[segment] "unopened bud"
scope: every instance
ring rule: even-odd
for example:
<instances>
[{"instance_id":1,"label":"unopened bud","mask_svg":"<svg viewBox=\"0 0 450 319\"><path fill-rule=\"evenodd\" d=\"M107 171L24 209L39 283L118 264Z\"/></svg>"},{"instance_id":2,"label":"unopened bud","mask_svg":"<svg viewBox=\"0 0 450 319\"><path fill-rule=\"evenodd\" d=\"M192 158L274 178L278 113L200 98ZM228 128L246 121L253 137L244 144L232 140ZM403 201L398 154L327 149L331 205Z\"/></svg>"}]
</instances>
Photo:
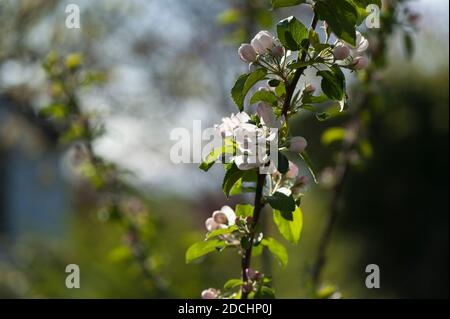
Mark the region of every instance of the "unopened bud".
<instances>
[{"instance_id":1,"label":"unopened bud","mask_svg":"<svg viewBox=\"0 0 450 319\"><path fill-rule=\"evenodd\" d=\"M257 54L252 45L248 44L243 44L239 47L238 51L239 57L240 57L242 61L249 63L254 62L257 60Z\"/></svg>"},{"instance_id":2,"label":"unopened bud","mask_svg":"<svg viewBox=\"0 0 450 319\"><path fill-rule=\"evenodd\" d=\"M216 299L218 297L218 293L216 289L212 288L210 288L203 291L202 291L201 295L202 299Z\"/></svg>"},{"instance_id":3,"label":"unopened bud","mask_svg":"<svg viewBox=\"0 0 450 319\"><path fill-rule=\"evenodd\" d=\"M333 50L333 54L336 60L342 60L346 59L349 55L350 53L350 49L344 44L339 42L339 43L336 44Z\"/></svg>"},{"instance_id":4,"label":"unopened bud","mask_svg":"<svg viewBox=\"0 0 450 319\"><path fill-rule=\"evenodd\" d=\"M368 58L363 56L359 56L354 59L354 63L353 65L354 69L358 70L362 70L366 68L368 68L367 67L369 63Z\"/></svg>"},{"instance_id":5,"label":"unopened bud","mask_svg":"<svg viewBox=\"0 0 450 319\"><path fill-rule=\"evenodd\" d=\"M307 146L307 142L306 139L300 136L298 136L292 138L290 144L290 151L294 152L299 153L303 152Z\"/></svg>"}]
</instances>

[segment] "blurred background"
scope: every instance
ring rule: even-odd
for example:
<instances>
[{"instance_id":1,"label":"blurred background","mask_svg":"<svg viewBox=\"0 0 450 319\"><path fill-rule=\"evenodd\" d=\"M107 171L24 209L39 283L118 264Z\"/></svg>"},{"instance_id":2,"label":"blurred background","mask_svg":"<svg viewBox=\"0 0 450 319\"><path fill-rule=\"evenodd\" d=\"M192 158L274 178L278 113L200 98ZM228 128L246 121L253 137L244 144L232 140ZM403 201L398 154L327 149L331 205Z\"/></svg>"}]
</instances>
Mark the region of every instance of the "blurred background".
<instances>
[{"instance_id":1,"label":"blurred background","mask_svg":"<svg viewBox=\"0 0 450 319\"><path fill-rule=\"evenodd\" d=\"M273 30L277 20L294 14L307 24L310 18L308 8L303 6L268 12L269 1L132 0L69 1L55 0L0 0L0 298L166 298L197 298L204 288L222 286L226 280L239 275L239 259L234 252L208 256L201 264L185 264L184 254L187 247L204 236L204 220L215 210L226 204L231 206L247 197L226 199L221 189L223 170L217 165L207 174L199 170L196 164L173 164L168 156L174 142L170 138L171 129L182 127L192 131L193 120L201 120L203 128L210 127L235 110L229 94L237 74L247 71L236 52L239 43L248 41L259 29ZM367 135L370 141L370 156L360 165L352 167L343 191L339 215L328 250L322 282L338 289L343 298L448 298L448 104L449 4L446 0L408 1L405 7L421 16L418 31L414 33L414 53L411 59L406 58L402 32L394 32L389 42L388 65L377 75L380 89ZM64 57L74 53L71 63L82 64L84 79L95 77L96 81L73 89L80 109L99 130L89 145L107 169L120 177L125 195L107 187L94 187L78 175L74 163L84 149L78 143L60 143L67 137L55 123L40 115L50 105L54 107L55 91L63 81L47 75L42 65L57 56ZM331 192L325 184L310 185L302 204L304 224L300 245L288 247L290 261L285 270L264 254L255 264L273 277L277 298L309 298L309 277L323 223L329 210ZM346 116L320 123L305 113L295 124L295 131L309 140L309 152L324 181L335 150L320 144L325 128L338 125ZM369 290L365 286L365 266L372 263L380 265L382 288ZM66 289L65 266L74 263L81 268L81 289ZM66 6L72 2L80 7L81 29L66 29ZM355 82L354 75L348 74L349 85ZM267 230L278 238L276 228ZM307 80L316 83L311 73Z\"/></svg>"}]
</instances>

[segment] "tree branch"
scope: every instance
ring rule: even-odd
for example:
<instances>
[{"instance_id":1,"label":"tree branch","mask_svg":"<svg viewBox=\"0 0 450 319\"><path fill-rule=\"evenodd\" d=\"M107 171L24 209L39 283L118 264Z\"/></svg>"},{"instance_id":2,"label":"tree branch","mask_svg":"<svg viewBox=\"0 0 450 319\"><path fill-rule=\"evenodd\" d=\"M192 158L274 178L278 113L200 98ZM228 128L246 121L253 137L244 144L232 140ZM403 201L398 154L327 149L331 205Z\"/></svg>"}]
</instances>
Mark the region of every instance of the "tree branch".
<instances>
[{"instance_id":1,"label":"tree branch","mask_svg":"<svg viewBox=\"0 0 450 319\"><path fill-rule=\"evenodd\" d=\"M254 209L249 238L248 248L244 252L241 265L241 276L244 283L248 281L246 270L250 267L253 245L256 233L256 227L258 224L260 217L261 211L264 206L262 202L263 190L266 175L258 173L258 176L255 194ZM286 95L283 107L282 113L285 117L287 122L287 116L292 98L299 80L306 67L296 70L293 80L288 84L286 86ZM303 51L299 61L301 62L305 62L307 57L307 52L310 45L309 40ZM310 29L315 29L318 22L318 17L314 11ZM242 286L241 291L241 299L247 299L250 292Z\"/></svg>"}]
</instances>

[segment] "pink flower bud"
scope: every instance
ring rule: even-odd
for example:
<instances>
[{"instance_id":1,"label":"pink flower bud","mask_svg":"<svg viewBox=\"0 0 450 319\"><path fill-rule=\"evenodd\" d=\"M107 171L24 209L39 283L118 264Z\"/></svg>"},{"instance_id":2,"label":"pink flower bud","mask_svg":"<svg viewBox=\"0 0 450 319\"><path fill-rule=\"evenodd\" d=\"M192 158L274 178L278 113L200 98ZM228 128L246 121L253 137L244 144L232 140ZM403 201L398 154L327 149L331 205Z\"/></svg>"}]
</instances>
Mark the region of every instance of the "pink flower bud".
<instances>
[{"instance_id":1,"label":"pink flower bud","mask_svg":"<svg viewBox=\"0 0 450 319\"><path fill-rule=\"evenodd\" d=\"M273 48L274 44L274 37L267 31L261 31L252 39L251 44L253 48L256 52L258 54L264 54L266 53Z\"/></svg>"},{"instance_id":2,"label":"pink flower bud","mask_svg":"<svg viewBox=\"0 0 450 319\"><path fill-rule=\"evenodd\" d=\"M201 295L202 299L216 299L218 297L218 293L216 289L212 288L210 288L203 291L202 291Z\"/></svg>"},{"instance_id":3,"label":"pink flower bud","mask_svg":"<svg viewBox=\"0 0 450 319\"><path fill-rule=\"evenodd\" d=\"M274 47L273 47L271 51L272 56L279 58L282 58L280 57L284 56L285 51L284 50L283 46L279 45L278 45Z\"/></svg>"},{"instance_id":4,"label":"pink flower bud","mask_svg":"<svg viewBox=\"0 0 450 319\"><path fill-rule=\"evenodd\" d=\"M289 169L287 173L286 172L286 177L290 179L293 179L298 175L299 171L298 167L293 163L289 161Z\"/></svg>"},{"instance_id":5,"label":"pink flower bud","mask_svg":"<svg viewBox=\"0 0 450 319\"><path fill-rule=\"evenodd\" d=\"M368 67L369 62L367 58L368 57L363 56L359 56L355 58L354 61L353 67L357 70L362 70Z\"/></svg>"},{"instance_id":6,"label":"pink flower bud","mask_svg":"<svg viewBox=\"0 0 450 319\"><path fill-rule=\"evenodd\" d=\"M309 178L306 176L299 176L296 181L295 186L302 187L309 183Z\"/></svg>"},{"instance_id":7,"label":"pink flower bud","mask_svg":"<svg viewBox=\"0 0 450 319\"><path fill-rule=\"evenodd\" d=\"M306 86L304 90L305 93L312 94L316 91L316 87L314 85L310 84Z\"/></svg>"},{"instance_id":8,"label":"pink flower bud","mask_svg":"<svg viewBox=\"0 0 450 319\"><path fill-rule=\"evenodd\" d=\"M261 273L250 268L247 268L246 271L247 278L253 281L255 281L261 279L262 276Z\"/></svg>"},{"instance_id":9,"label":"pink flower bud","mask_svg":"<svg viewBox=\"0 0 450 319\"><path fill-rule=\"evenodd\" d=\"M415 26L416 25L419 23L421 19L421 15L417 13L410 13L407 18L409 23Z\"/></svg>"},{"instance_id":10,"label":"pink flower bud","mask_svg":"<svg viewBox=\"0 0 450 319\"><path fill-rule=\"evenodd\" d=\"M243 44L239 47L238 51L239 57L240 55L241 60L248 63L255 62L257 58L257 54L251 44Z\"/></svg>"},{"instance_id":11,"label":"pink flower bud","mask_svg":"<svg viewBox=\"0 0 450 319\"><path fill-rule=\"evenodd\" d=\"M298 136L292 138L290 144L290 151L294 152L299 153L303 152L307 146L307 142L306 139L300 136Z\"/></svg>"},{"instance_id":12,"label":"pink flower bud","mask_svg":"<svg viewBox=\"0 0 450 319\"><path fill-rule=\"evenodd\" d=\"M342 60L346 59L349 55L350 53L350 49L344 44L339 42L339 43L336 44L333 50L333 54L336 60Z\"/></svg>"}]
</instances>

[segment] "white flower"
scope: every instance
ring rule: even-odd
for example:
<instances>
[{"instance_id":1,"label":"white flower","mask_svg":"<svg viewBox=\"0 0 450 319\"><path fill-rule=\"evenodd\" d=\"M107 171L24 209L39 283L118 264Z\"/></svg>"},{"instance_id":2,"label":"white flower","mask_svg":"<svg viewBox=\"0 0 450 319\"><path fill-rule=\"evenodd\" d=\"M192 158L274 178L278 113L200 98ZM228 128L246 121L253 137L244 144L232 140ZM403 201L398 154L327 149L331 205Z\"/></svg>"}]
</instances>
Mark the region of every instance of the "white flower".
<instances>
[{"instance_id":1,"label":"white flower","mask_svg":"<svg viewBox=\"0 0 450 319\"><path fill-rule=\"evenodd\" d=\"M271 106L265 103L260 102L257 108L257 112L261 119L261 123L266 126L271 128L275 128L279 129L283 126L284 122L284 116L280 117L280 119L277 119L275 115Z\"/></svg>"},{"instance_id":2,"label":"white flower","mask_svg":"<svg viewBox=\"0 0 450 319\"><path fill-rule=\"evenodd\" d=\"M357 31L356 36L355 46L352 46L339 40L335 43L335 47L333 51L333 55L335 56L336 60L343 60L351 56L353 62L351 66L353 66L356 70L360 70L364 69L368 66L369 62L368 58L365 55L365 53L369 47L369 42L361 33Z\"/></svg>"},{"instance_id":3,"label":"white flower","mask_svg":"<svg viewBox=\"0 0 450 319\"><path fill-rule=\"evenodd\" d=\"M241 112L235 115L233 114L232 113L231 117L227 117L222 119L222 124L218 125L216 125L216 129L218 129L223 137L233 137L234 135L234 130L239 127L243 124L249 122L250 118L248 114L244 112Z\"/></svg>"},{"instance_id":4,"label":"white flower","mask_svg":"<svg viewBox=\"0 0 450 319\"><path fill-rule=\"evenodd\" d=\"M269 161L269 157L267 154L267 142L273 139L273 135L268 132L267 128L259 128L255 125L247 123L242 125L235 130L235 134L237 150L237 156L234 157L234 162L240 170L247 170L263 166Z\"/></svg>"},{"instance_id":5,"label":"white flower","mask_svg":"<svg viewBox=\"0 0 450 319\"><path fill-rule=\"evenodd\" d=\"M242 61L249 63L254 62L257 60L257 54L253 47L249 44L243 44L239 47L238 52L238 53Z\"/></svg>"},{"instance_id":6,"label":"white flower","mask_svg":"<svg viewBox=\"0 0 450 319\"><path fill-rule=\"evenodd\" d=\"M235 213L231 207L227 206L223 206L220 210L215 211L212 215L212 217L208 218L205 223L206 229L210 232L219 229L223 229L235 224L236 218L236 217Z\"/></svg>"},{"instance_id":7,"label":"white flower","mask_svg":"<svg viewBox=\"0 0 450 319\"><path fill-rule=\"evenodd\" d=\"M366 52L369 47L369 43L367 39L358 31L356 33L356 44L355 46L351 48L351 54L353 57L360 56Z\"/></svg>"},{"instance_id":8,"label":"white flower","mask_svg":"<svg viewBox=\"0 0 450 319\"><path fill-rule=\"evenodd\" d=\"M348 46L341 42L337 42L333 50L333 54L336 60L343 60L347 58L350 54L350 50Z\"/></svg>"},{"instance_id":9,"label":"white flower","mask_svg":"<svg viewBox=\"0 0 450 319\"><path fill-rule=\"evenodd\" d=\"M303 152L307 146L307 142L305 138L300 136L296 136L298 137L293 137L290 142L290 151L294 152L299 153Z\"/></svg>"},{"instance_id":10,"label":"white flower","mask_svg":"<svg viewBox=\"0 0 450 319\"><path fill-rule=\"evenodd\" d=\"M217 290L213 288L208 288L210 289L203 290L201 294L202 299L216 299L218 296L218 292Z\"/></svg>"},{"instance_id":11,"label":"white flower","mask_svg":"<svg viewBox=\"0 0 450 319\"><path fill-rule=\"evenodd\" d=\"M264 54L268 52L269 50L271 51L275 44L275 40L273 36L270 32L266 31L261 31L251 40L251 45L258 54Z\"/></svg>"}]
</instances>

